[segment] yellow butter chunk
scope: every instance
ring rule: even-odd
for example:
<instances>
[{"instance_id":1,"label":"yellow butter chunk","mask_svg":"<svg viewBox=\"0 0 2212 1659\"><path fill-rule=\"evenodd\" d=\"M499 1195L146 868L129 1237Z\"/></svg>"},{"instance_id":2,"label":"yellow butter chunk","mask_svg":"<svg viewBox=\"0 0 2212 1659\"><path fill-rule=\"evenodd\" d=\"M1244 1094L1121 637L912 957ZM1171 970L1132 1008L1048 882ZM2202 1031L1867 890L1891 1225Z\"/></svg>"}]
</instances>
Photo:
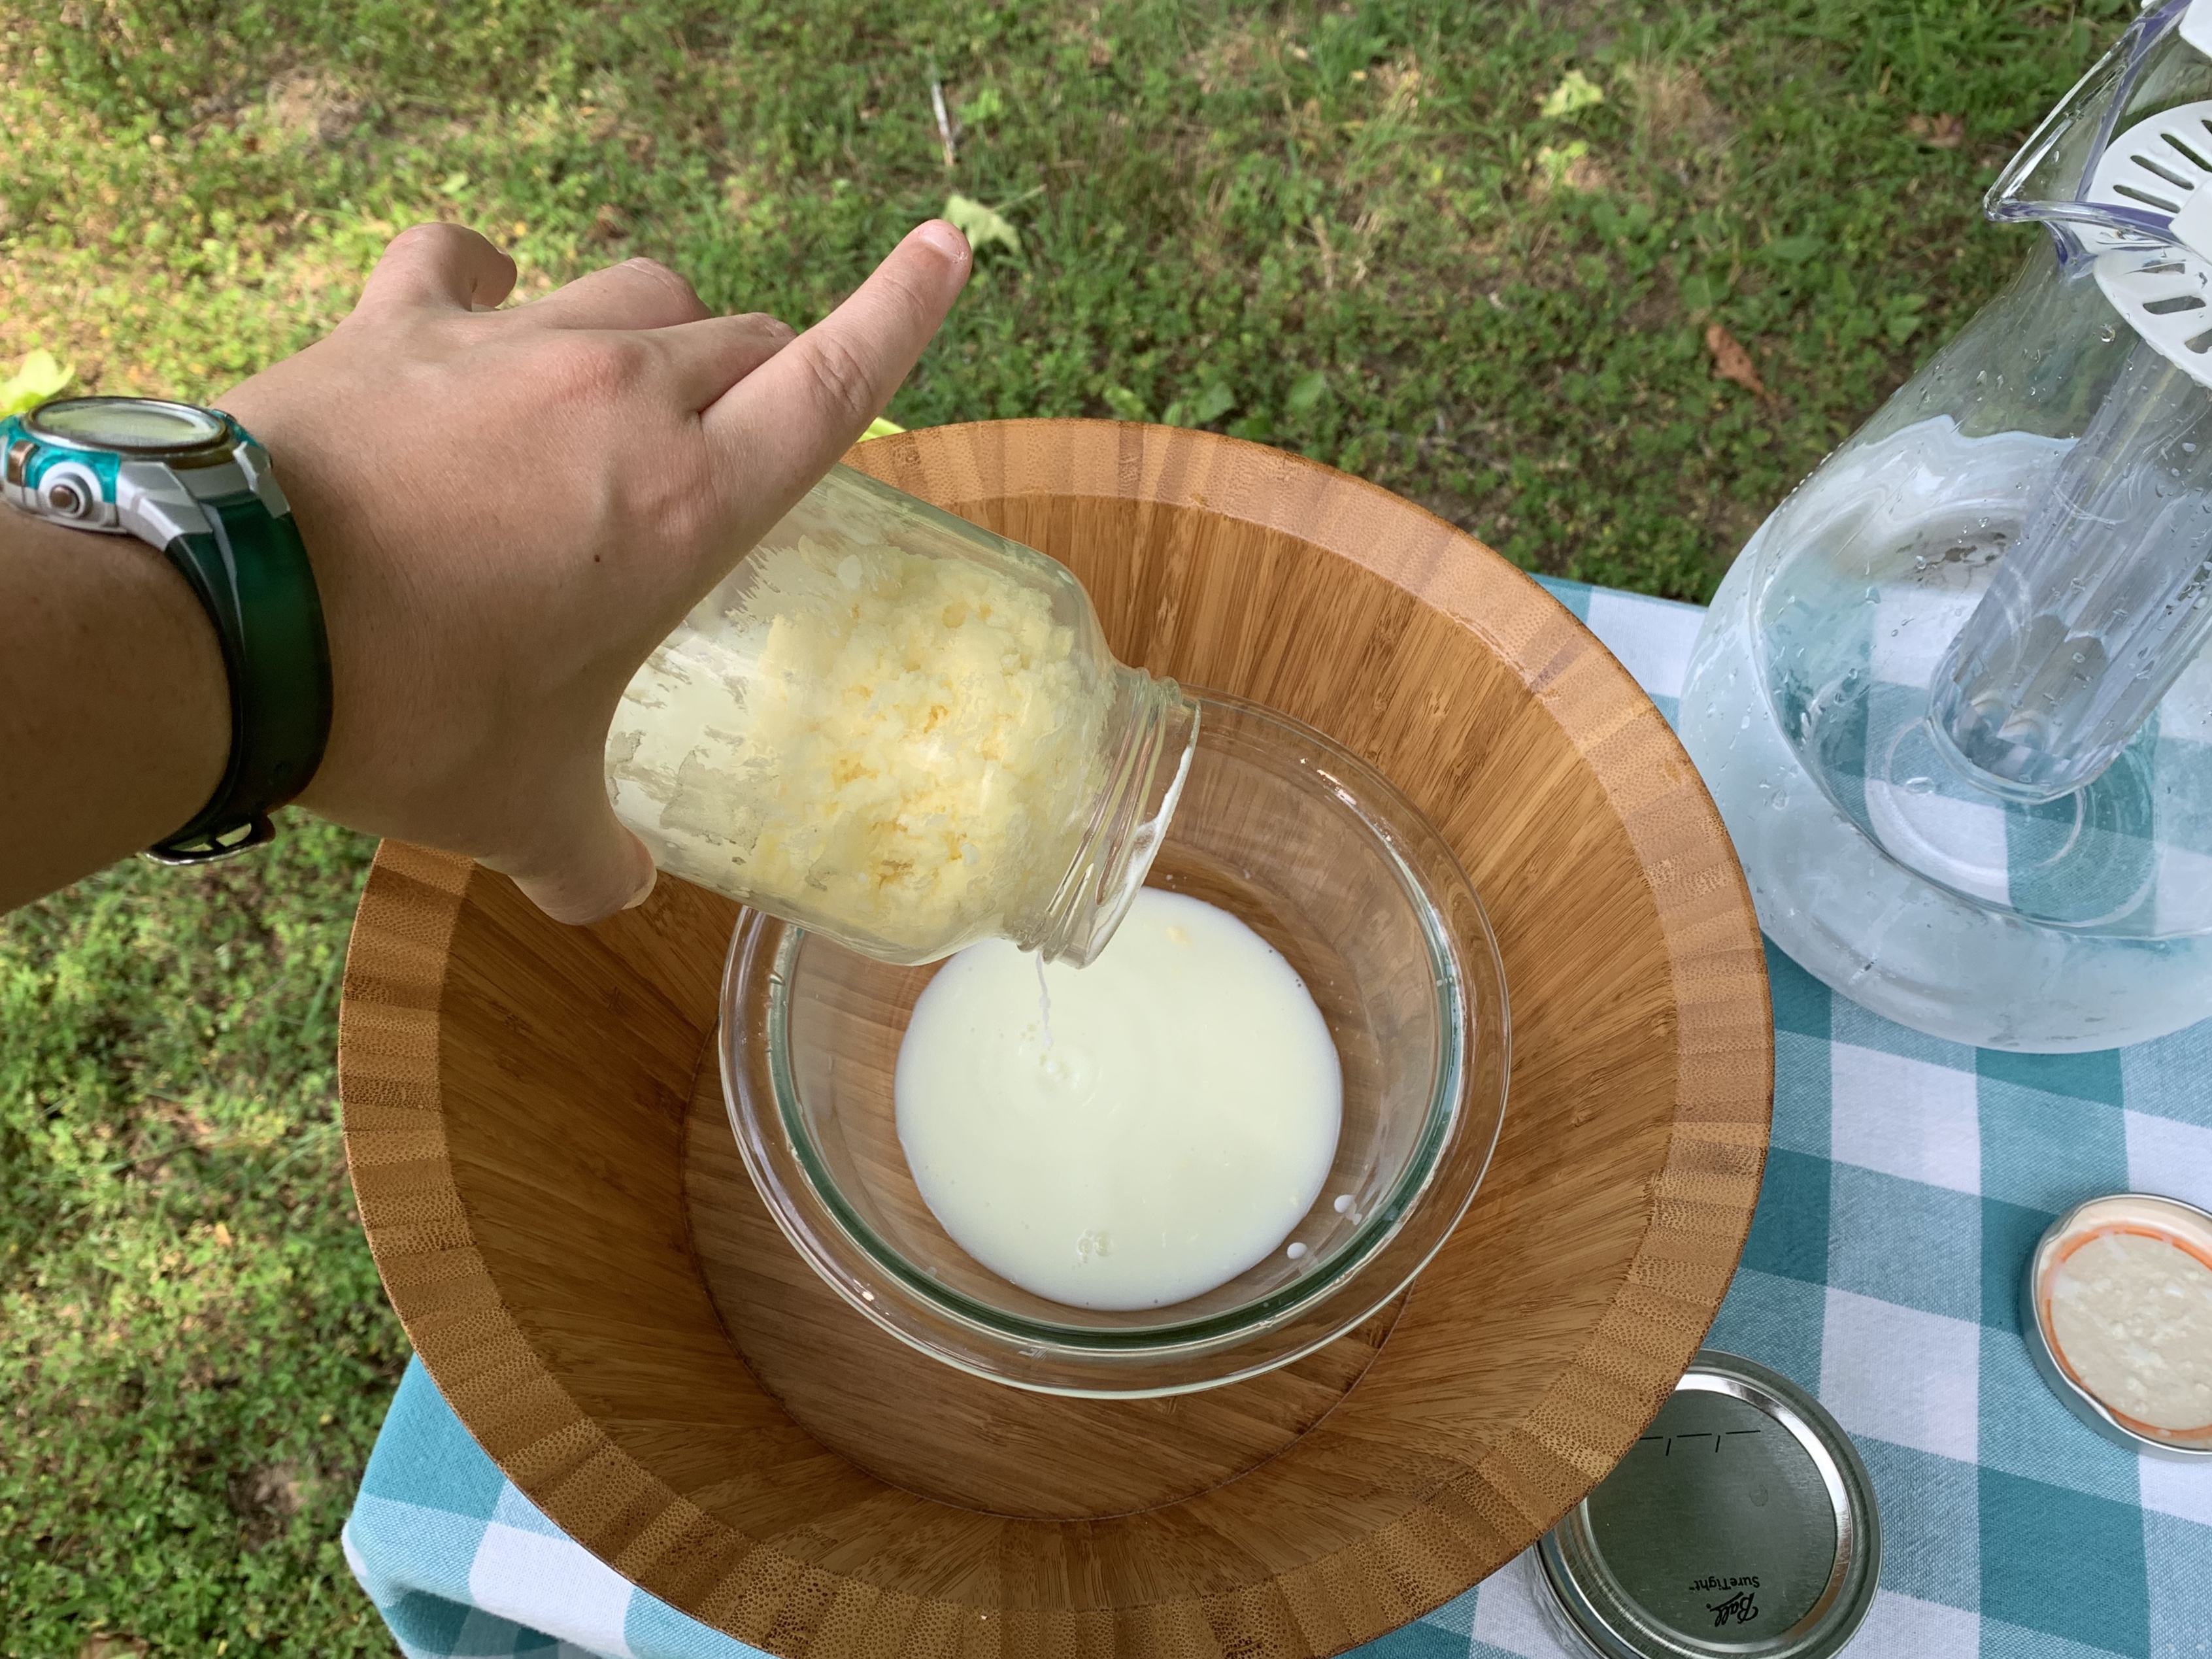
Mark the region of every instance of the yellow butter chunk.
<instances>
[{"instance_id":1,"label":"yellow butter chunk","mask_svg":"<svg viewBox=\"0 0 2212 1659\"><path fill-rule=\"evenodd\" d=\"M2199 1434L2212 1425L2212 1267L2169 1237L2116 1229L2091 1237L2069 1252L2049 1281L2049 1316L2055 1344L2080 1382L2108 1407L2155 1430Z\"/></svg>"},{"instance_id":2,"label":"yellow butter chunk","mask_svg":"<svg viewBox=\"0 0 2212 1659\"><path fill-rule=\"evenodd\" d=\"M1007 917L1048 896L1073 860L1091 798L1108 686L1078 652L1073 629L1054 618L1050 595L987 564L800 538L797 544L757 554L632 681L615 725L608 765L618 812L646 837L662 868L806 921L810 918L902 951L936 953L1006 929Z\"/></svg>"}]
</instances>

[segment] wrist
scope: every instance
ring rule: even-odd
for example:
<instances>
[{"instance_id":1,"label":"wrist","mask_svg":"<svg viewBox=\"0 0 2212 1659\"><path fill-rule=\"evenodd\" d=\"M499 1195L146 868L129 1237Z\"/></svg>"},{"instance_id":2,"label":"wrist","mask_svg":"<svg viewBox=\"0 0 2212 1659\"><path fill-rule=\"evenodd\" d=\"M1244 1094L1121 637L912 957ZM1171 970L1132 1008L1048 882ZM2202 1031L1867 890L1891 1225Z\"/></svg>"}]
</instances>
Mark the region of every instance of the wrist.
<instances>
[{"instance_id":1,"label":"wrist","mask_svg":"<svg viewBox=\"0 0 2212 1659\"><path fill-rule=\"evenodd\" d=\"M229 752L229 702L222 653L215 630L181 575L154 550L125 538L84 535L16 513L0 512L0 617L8 619L0 658L0 832L11 853L0 865L0 910L60 887L174 830L203 805L222 778Z\"/></svg>"},{"instance_id":2,"label":"wrist","mask_svg":"<svg viewBox=\"0 0 2212 1659\"><path fill-rule=\"evenodd\" d=\"M104 538L129 538L149 546L179 574L213 628L223 666L230 726L223 771L202 806L145 850L162 862L197 864L271 838L270 812L301 793L319 762L329 727L331 688L325 629L307 555L266 454L234 419L218 411L153 398L88 397L51 401L25 416L0 421L5 471L0 488L11 507L62 527Z\"/></svg>"}]
</instances>

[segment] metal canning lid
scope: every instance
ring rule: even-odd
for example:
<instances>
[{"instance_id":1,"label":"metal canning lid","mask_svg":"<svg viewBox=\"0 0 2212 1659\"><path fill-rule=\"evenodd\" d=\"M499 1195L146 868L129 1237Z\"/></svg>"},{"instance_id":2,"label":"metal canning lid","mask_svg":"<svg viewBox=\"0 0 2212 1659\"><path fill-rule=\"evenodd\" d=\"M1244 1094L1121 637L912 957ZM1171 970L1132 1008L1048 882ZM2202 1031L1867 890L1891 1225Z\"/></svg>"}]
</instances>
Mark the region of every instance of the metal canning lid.
<instances>
[{"instance_id":1,"label":"metal canning lid","mask_svg":"<svg viewBox=\"0 0 2212 1659\"><path fill-rule=\"evenodd\" d=\"M2118 1411L2093 1392L2066 1360L2051 1323L2050 1279L2073 1249L2089 1240L2114 1232L2154 1236L2212 1267L2212 1213L2179 1200L2144 1194L2119 1194L2086 1200L2057 1218L2031 1254L2022 1276L2020 1323L2029 1355L2042 1379L2075 1416L2101 1435L2129 1449L2166 1459L2203 1464L2212 1462L2212 1425L2178 1431L2163 1429Z\"/></svg>"},{"instance_id":2,"label":"metal canning lid","mask_svg":"<svg viewBox=\"0 0 2212 1659\"><path fill-rule=\"evenodd\" d=\"M1849 1437L1811 1395L1780 1374L1736 1356L1702 1350L1656 1419L1614 1471L1540 1542L1539 1556L1554 1618L1571 1648L1609 1659L1828 1659L1849 1643L1874 1601L1880 1559L1879 1525L1872 1483Z\"/></svg>"}]
</instances>

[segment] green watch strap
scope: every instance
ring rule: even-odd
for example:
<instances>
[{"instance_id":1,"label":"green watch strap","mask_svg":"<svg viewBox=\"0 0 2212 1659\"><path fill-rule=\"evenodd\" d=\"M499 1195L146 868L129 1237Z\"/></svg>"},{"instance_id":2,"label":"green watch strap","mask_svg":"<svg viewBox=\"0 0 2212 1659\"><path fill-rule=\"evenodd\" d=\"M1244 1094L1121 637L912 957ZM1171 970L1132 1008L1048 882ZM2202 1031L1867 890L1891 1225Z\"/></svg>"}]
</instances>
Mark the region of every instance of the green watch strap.
<instances>
[{"instance_id":1,"label":"green watch strap","mask_svg":"<svg viewBox=\"0 0 2212 1659\"><path fill-rule=\"evenodd\" d=\"M272 838L269 813L300 793L313 778L325 750L331 718L331 684L326 632L307 554L290 514L278 516L251 491L199 501L210 531L177 536L162 550L191 586L218 632L230 691L232 741L224 775L204 808L183 828L148 850L148 856L164 863L191 864L219 858Z\"/></svg>"}]
</instances>

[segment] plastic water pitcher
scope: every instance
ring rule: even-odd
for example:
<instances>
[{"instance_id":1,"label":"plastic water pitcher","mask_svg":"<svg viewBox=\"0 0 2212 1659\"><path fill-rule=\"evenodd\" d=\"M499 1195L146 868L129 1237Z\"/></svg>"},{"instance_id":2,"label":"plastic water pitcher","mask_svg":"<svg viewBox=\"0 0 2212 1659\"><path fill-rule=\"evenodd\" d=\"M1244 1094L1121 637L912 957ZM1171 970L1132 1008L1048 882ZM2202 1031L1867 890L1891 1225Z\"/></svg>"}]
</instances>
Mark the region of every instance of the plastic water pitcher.
<instances>
[{"instance_id":1,"label":"plastic water pitcher","mask_svg":"<svg viewBox=\"0 0 2212 1659\"><path fill-rule=\"evenodd\" d=\"M2041 126L1993 186L1984 207L1995 221L2040 221L2039 244L2012 284L1771 514L1730 568L1697 643L1681 708L1682 734L1736 840L1767 934L1795 959L1844 994L1891 1018L1961 1043L2036 1052L2086 1051L2144 1040L2212 1016L2212 0L2174 0L2146 11Z\"/></svg>"}]
</instances>

